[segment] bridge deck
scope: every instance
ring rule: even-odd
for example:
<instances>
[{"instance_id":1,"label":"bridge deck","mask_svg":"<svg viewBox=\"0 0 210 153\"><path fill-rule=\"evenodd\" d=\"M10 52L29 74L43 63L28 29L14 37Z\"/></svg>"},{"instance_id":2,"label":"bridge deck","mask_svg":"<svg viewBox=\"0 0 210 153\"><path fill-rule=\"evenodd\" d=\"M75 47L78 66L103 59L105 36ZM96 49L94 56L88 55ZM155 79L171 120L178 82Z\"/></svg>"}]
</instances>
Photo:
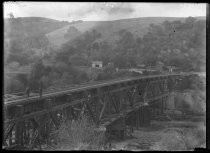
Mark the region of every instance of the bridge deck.
<instances>
[{"instance_id":1,"label":"bridge deck","mask_svg":"<svg viewBox=\"0 0 210 153\"><path fill-rule=\"evenodd\" d=\"M44 99L49 98L53 96L57 96L59 95L71 93L80 91L85 90L101 87L109 85L111 85L124 82L138 80L153 79L158 78L162 77L161 78L178 76L183 75L181 76L188 75L190 74L182 73L184 74L177 74L159 75L153 75L141 77L136 77L124 79L116 80L110 80L106 82L98 82L94 84L82 85L81 86L67 89L61 91L59 90L51 92L44 92L41 98ZM23 97L23 96L18 99L14 100L4 100L4 102L5 106L12 105L16 105L22 103L37 100L41 99L39 98L41 97L37 95L35 96L27 97Z\"/></svg>"}]
</instances>

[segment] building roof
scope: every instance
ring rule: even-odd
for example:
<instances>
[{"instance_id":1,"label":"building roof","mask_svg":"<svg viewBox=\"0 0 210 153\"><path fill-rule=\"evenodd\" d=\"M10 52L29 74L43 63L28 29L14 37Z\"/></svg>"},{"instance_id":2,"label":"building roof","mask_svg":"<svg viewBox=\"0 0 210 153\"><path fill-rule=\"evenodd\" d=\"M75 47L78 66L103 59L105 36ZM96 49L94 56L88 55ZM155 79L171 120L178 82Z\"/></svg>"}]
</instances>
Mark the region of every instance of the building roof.
<instances>
[{"instance_id":1,"label":"building roof","mask_svg":"<svg viewBox=\"0 0 210 153\"><path fill-rule=\"evenodd\" d=\"M101 63L102 65L102 61L92 61L92 63Z\"/></svg>"},{"instance_id":2,"label":"building roof","mask_svg":"<svg viewBox=\"0 0 210 153\"><path fill-rule=\"evenodd\" d=\"M165 66L168 68L176 69L180 69L180 68L173 66Z\"/></svg>"}]
</instances>

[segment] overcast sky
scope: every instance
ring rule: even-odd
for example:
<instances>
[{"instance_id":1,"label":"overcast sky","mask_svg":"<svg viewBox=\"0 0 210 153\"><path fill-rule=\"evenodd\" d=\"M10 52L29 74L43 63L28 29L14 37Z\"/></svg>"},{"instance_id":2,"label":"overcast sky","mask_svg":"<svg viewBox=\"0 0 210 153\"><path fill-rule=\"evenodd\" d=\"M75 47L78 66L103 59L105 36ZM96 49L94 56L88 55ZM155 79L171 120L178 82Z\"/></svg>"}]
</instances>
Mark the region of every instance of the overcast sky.
<instances>
[{"instance_id":1,"label":"overcast sky","mask_svg":"<svg viewBox=\"0 0 210 153\"><path fill-rule=\"evenodd\" d=\"M8 14L12 12L15 17L44 17L59 20L71 21L74 20L99 21L106 20L114 20L126 18L149 17L177 17L200 16L206 16L206 4L202 3L115 3L101 2L99 3L93 2L37 2L4 2L4 17L8 17Z\"/></svg>"}]
</instances>

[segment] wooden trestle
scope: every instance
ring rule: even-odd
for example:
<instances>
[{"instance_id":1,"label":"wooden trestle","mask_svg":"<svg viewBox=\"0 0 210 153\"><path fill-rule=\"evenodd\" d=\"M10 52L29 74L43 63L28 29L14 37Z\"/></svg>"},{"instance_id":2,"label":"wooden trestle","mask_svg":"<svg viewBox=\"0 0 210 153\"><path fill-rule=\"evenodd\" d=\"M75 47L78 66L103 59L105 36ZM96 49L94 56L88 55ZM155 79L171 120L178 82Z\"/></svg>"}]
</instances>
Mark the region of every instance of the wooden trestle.
<instances>
[{"instance_id":1,"label":"wooden trestle","mask_svg":"<svg viewBox=\"0 0 210 153\"><path fill-rule=\"evenodd\" d=\"M183 87L184 82L188 81L187 85L189 85L189 79L196 75L190 74L174 74L172 75L162 75L139 78L133 78L129 80L114 82L110 81L110 83L96 85L85 88L80 88L73 90L69 90L43 95L42 97L28 98L21 100L12 101L4 104L4 135L3 144L4 148L26 150L41 149L42 144L50 144L53 137L53 133L60 127L61 123L70 120L76 120L81 114L85 114L100 128L105 129L106 134L110 137L117 136L123 139L128 132L143 126L149 126L153 110L153 108L163 111L167 102L167 97L172 91L187 88L187 86Z\"/></svg>"}]
</instances>

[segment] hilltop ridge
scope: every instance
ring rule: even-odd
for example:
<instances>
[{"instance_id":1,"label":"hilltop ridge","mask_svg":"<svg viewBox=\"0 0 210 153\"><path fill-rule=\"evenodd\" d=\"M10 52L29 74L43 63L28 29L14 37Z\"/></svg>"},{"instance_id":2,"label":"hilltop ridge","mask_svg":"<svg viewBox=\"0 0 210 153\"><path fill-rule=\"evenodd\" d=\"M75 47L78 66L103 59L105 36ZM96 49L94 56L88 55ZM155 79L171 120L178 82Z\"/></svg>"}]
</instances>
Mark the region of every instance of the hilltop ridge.
<instances>
[{"instance_id":1,"label":"hilltop ridge","mask_svg":"<svg viewBox=\"0 0 210 153\"><path fill-rule=\"evenodd\" d=\"M58 48L63 44L76 38L74 33L72 33L71 37L65 38L64 36L69 28L72 27L76 28L78 31L78 35L75 35L77 36L87 31L95 30L101 33L102 37L101 36L100 40L106 40L109 42L113 42L117 39L115 35L118 32L123 29L125 29L129 31L137 37L142 37L147 33L149 25L152 24L159 24L165 21L169 21L169 22L178 20L182 22L187 18L184 17L144 17L140 18L135 18L123 19L108 21L83 21L78 23L72 24L70 24L51 32L46 34L47 37L50 43L53 47ZM197 17L195 18L201 20L205 19L205 17Z\"/></svg>"}]
</instances>

